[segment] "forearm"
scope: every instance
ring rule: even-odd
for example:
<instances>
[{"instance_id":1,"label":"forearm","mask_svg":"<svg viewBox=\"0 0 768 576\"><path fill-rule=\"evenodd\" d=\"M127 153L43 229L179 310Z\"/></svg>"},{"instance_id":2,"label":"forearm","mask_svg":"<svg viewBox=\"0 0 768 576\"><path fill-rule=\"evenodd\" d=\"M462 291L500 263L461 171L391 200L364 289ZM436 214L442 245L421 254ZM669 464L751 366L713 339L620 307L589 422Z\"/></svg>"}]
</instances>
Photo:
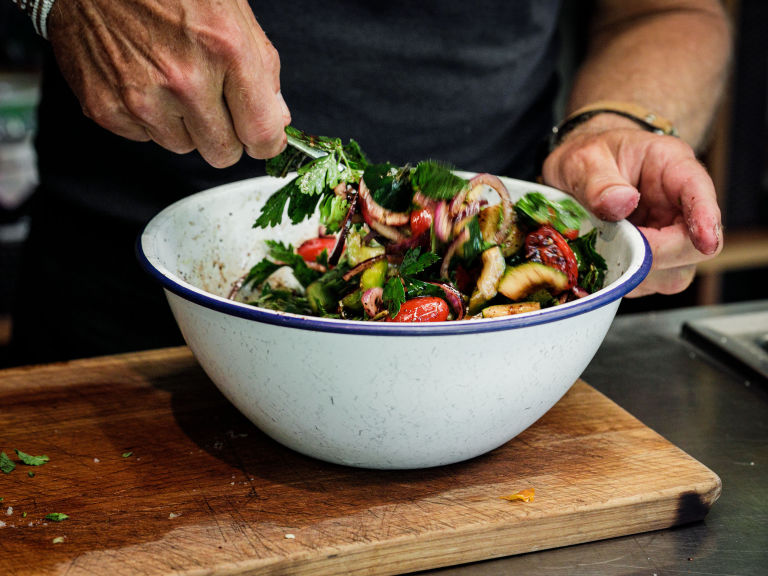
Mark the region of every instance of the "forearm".
<instances>
[{"instance_id":1,"label":"forearm","mask_svg":"<svg viewBox=\"0 0 768 576\"><path fill-rule=\"evenodd\" d=\"M575 79L566 112L571 112L596 101L611 100L636 103L673 121L681 137L696 148L702 145L724 87L731 51L731 32L724 11L716 0L679 2L648 0L632 2L624 0L599 0L593 21L587 55Z\"/></svg>"}]
</instances>

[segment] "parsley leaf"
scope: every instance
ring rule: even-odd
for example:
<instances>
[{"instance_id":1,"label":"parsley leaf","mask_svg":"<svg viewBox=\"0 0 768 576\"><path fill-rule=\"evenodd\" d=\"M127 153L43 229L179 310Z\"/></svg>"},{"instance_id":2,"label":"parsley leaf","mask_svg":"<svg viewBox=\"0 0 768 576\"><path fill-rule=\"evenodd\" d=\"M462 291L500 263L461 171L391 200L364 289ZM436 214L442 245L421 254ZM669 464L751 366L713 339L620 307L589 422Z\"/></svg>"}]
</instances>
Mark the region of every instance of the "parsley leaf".
<instances>
[{"instance_id":1,"label":"parsley leaf","mask_svg":"<svg viewBox=\"0 0 768 576\"><path fill-rule=\"evenodd\" d=\"M297 224L299 223L313 214L321 197L318 195L310 195L300 193L291 195L288 207L287 214L293 224Z\"/></svg>"},{"instance_id":2,"label":"parsley leaf","mask_svg":"<svg viewBox=\"0 0 768 576\"><path fill-rule=\"evenodd\" d=\"M467 186L467 180L455 175L451 166L434 161L423 161L418 164L411 174L411 183L414 189L419 191L427 197L439 200L449 200L456 196L463 188Z\"/></svg>"},{"instance_id":3,"label":"parsley leaf","mask_svg":"<svg viewBox=\"0 0 768 576\"><path fill-rule=\"evenodd\" d=\"M397 275L390 277L384 287L382 299L387 305L390 316L394 318L399 312L402 305L406 300L406 291L409 299L428 295L444 297L443 289L415 277L437 262L440 258L436 253L429 251L421 253L421 247L416 247L405 252Z\"/></svg>"},{"instance_id":4,"label":"parsley leaf","mask_svg":"<svg viewBox=\"0 0 768 576\"><path fill-rule=\"evenodd\" d=\"M6 474L9 474L15 469L16 465L7 455L3 450L0 454L0 471Z\"/></svg>"},{"instance_id":5,"label":"parsley leaf","mask_svg":"<svg viewBox=\"0 0 768 576\"><path fill-rule=\"evenodd\" d=\"M266 243L269 248L269 256L273 259L283 263L293 269L294 275L299 282L305 287L309 285L319 277L321 273L308 267L303 258L294 251L292 245L286 245L279 241L267 240Z\"/></svg>"},{"instance_id":6,"label":"parsley leaf","mask_svg":"<svg viewBox=\"0 0 768 576\"><path fill-rule=\"evenodd\" d=\"M266 258L264 258L250 269L250 270L243 280L242 286L246 288L249 284L257 287L261 284L272 274L282 266L277 264Z\"/></svg>"},{"instance_id":7,"label":"parsley leaf","mask_svg":"<svg viewBox=\"0 0 768 576\"><path fill-rule=\"evenodd\" d=\"M572 199L568 198L558 201L549 200L539 192L530 192L515 203L516 212L538 224L549 224L562 234L579 229L583 219L587 218L587 213L581 206Z\"/></svg>"},{"instance_id":8,"label":"parsley leaf","mask_svg":"<svg viewBox=\"0 0 768 576\"><path fill-rule=\"evenodd\" d=\"M462 256L465 261L470 263L484 251L494 245L484 240L480 227L478 216L474 216L467 222L466 226L469 236L462 246Z\"/></svg>"},{"instance_id":9,"label":"parsley leaf","mask_svg":"<svg viewBox=\"0 0 768 576\"><path fill-rule=\"evenodd\" d=\"M254 228L260 227L265 228L278 225L282 220L286 204L292 196L292 191L295 186L295 179L274 193L267 199L261 210L261 213L253 225Z\"/></svg>"},{"instance_id":10,"label":"parsley leaf","mask_svg":"<svg viewBox=\"0 0 768 576\"><path fill-rule=\"evenodd\" d=\"M410 277L404 278L405 285L409 299L424 296L435 296L445 299L445 294L442 288L430 283Z\"/></svg>"},{"instance_id":11,"label":"parsley leaf","mask_svg":"<svg viewBox=\"0 0 768 576\"><path fill-rule=\"evenodd\" d=\"M387 209L399 212L405 211L410 207L413 191L409 178L410 170L409 165L402 168L393 167L390 163L368 165L363 174L363 178L372 195L375 202Z\"/></svg>"},{"instance_id":12,"label":"parsley leaf","mask_svg":"<svg viewBox=\"0 0 768 576\"><path fill-rule=\"evenodd\" d=\"M349 208L349 204L345 198L337 196L334 194L329 194L324 198L320 204L320 218L322 223L326 228L328 232L332 233L339 230Z\"/></svg>"},{"instance_id":13,"label":"parsley leaf","mask_svg":"<svg viewBox=\"0 0 768 576\"><path fill-rule=\"evenodd\" d=\"M294 225L313 215L322 197L326 201L335 186L343 181L358 182L368 162L358 143L352 140L344 146L340 139L306 134L288 125L286 132L295 137L307 147L324 151L328 153L318 158L311 158L305 153L290 147L276 157L267 161L267 173L273 176L285 176L294 169L298 174L295 178L274 193L267 200L253 226L264 228L281 223L286 204L288 205L288 215Z\"/></svg>"},{"instance_id":14,"label":"parsley leaf","mask_svg":"<svg viewBox=\"0 0 768 576\"><path fill-rule=\"evenodd\" d=\"M339 161L335 153L331 153L327 155L314 160L314 161L301 167L298 172L298 187L302 193L310 195L321 194L328 188L333 188L339 183L340 179Z\"/></svg>"},{"instance_id":15,"label":"parsley leaf","mask_svg":"<svg viewBox=\"0 0 768 576\"><path fill-rule=\"evenodd\" d=\"M402 262L400 266L400 274L404 276L410 276L418 274L439 260L440 258L436 253L429 251L421 254L421 247L417 247L410 249L404 254Z\"/></svg>"},{"instance_id":16,"label":"parsley leaf","mask_svg":"<svg viewBox=\"0 0 768 576\"><path fill-rule=\"evenodd\" d=\"M310 158L301 151L288 145L284 151L277 156L267 160L265 166L267 174L274 177L285 177L289 172L296 171Z\"/></svg>"},{"instance_id":17,"label":"parsley leaf","mask_svg":"<svg viewBox=\"0 0 768 576\"><path fill-rule=\"evenodd\" d=\"M313 313L311 307L307 298L296 294L288 290L275 290L268 284L266 284L258 298L250 304L269 309L282 311L290 313L309 315Z\"/></svg>"},{"instance_id":18,"label":"parsley leaf","mask_svg":"<svg viewBox=\"0 0 768 576\"><path fill-rule=\"evenodd\" d=\"M598 253L595 246L597 237L597 229L594 229L586 234L568 243L572 249L577 260L578 268L578 282L580 286L589 292L592 293L602 288L604 283L607 266L605 259Z\"/></svg>"},{"instance_id":19,"label":"parsley leaf","mask_svg":"<svg viewBox=\"0 0 768 576\"><path fill-rule=\"evenodd\" d=\"M50 520L56 522L60 522L65 520L69 518L70 517L66 514L62 513L50 513L45 516L45 519Z\"/></svg>"},{"instance_id":20,"label":"parsley leaf","mask_svg":"<svg viewBox=\"0 0 768 576\"><path fill-rule=\"evenodd\" d=\"M35 456L30 455L23 452L17 449L15 451L21 462L26 465L33 466L40 466L49 461L50 459L47 455Z\"/></svg>"},{"instance_id":21,"label":"parsley leaf","mask_svg":"<svg viewBox=\"0 0 768 576\"><path fill-rule=\"evenodd\" d=\"M383 289L382 301L387 304L389 315L393 318L399 313L401 305L406 301L405 296L405 290L401 280L398 276L393 276L388 279Z\"/></svg>"}]
</instances>

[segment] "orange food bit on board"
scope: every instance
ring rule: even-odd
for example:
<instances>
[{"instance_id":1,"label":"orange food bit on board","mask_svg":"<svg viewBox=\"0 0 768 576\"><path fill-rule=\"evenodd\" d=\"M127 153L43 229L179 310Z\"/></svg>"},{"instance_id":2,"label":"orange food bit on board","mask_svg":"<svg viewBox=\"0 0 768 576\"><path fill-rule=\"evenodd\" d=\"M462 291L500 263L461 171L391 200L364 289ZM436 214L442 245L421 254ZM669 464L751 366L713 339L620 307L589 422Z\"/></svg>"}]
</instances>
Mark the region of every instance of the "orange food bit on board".
<instances>
[{"instance_id":1,"label":"orange food bit on board","mask_svg":"<svg viewBox=\"0 0 768 576\"><path fill-rule=\"evenodd\" d=\"M510 501L514 501L533 502L535 494L535 488L527 488L513 494L501 497L502 499Z\"/></svg>"}]
</instances>

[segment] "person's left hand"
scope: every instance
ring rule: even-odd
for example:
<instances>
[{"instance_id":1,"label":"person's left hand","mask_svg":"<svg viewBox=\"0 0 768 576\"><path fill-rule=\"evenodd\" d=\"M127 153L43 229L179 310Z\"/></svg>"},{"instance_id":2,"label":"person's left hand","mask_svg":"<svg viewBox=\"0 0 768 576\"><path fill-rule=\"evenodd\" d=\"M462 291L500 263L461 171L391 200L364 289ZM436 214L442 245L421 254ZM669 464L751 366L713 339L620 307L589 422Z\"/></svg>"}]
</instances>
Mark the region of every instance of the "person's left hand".
<instances>
[{"instance_id":1,"label":"person's left hand","mask_svg":"<svg viewBox=\"0 0 768 576\"><path fill-rule=\"evenodd\" d=\"M653 256L652 272L629 296L643 296L655 293L670 294L680 292L689 286L694 278L696 264L717 255L722 248L721 218L713 182L705 169L696 159L693 149L681 139L647 132L627 119L600 115L578 127L546 158L542 174L545 183L570 193L599 218L614 221L627 218L639 228L649 242Z\"/></svg>"}]
</instances>

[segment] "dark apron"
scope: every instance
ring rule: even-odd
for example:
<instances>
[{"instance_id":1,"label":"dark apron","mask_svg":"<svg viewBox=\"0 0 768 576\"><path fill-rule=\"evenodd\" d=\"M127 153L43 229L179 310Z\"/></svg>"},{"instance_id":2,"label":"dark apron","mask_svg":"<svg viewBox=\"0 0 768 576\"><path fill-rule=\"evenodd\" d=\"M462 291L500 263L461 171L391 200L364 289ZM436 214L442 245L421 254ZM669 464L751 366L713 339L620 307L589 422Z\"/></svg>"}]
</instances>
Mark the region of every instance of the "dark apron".
<instances>
[{"instance_id":1,"label":"dark apron","mask_svg":"<svg viewBox=\"0 0 768 576\"><path fill-rule=\"evenodd\" d=\"M446 161L461 169L492 172L530 180L536 175L535 149L552 124L552 107L556 92L556 31L559 1L347 1L325 2L287 0L279 2L251 2L257 19L281 55L281 90L290 108L294 125L308 132L356 139L373 161L410 162L428 158ZM59 74L51 54L46 55L37 144L41 184L34 201L34 211L15 317L12 362L29 363L136 350L183 343L159 287L137 267L133 246L142 227L158 211L178 198L216 185L263 174L263 162L247 158L224 171L208 166L197 153L175 155L152 143L135 143L111 134L83 116L79 104Z\"/></svg>"}]
</instances>

